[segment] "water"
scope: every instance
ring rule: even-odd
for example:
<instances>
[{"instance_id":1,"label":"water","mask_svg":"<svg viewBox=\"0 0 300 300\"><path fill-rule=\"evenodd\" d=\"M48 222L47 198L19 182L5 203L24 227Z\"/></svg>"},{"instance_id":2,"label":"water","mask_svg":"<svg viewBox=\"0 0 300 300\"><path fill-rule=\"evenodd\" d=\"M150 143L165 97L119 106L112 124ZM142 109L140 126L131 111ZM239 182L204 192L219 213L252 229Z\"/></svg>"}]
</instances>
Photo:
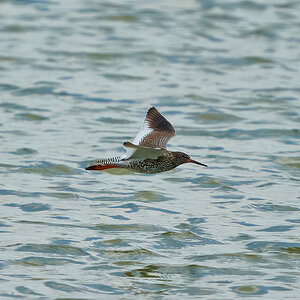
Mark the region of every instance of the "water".
<instances>
[{"instance_id":1,"label":"water","mask_svg":"<svg viewBox=\"0 0 300 300\"><path fill-rule=\"evenodd\" d=\"M243 297L266 299L297 299L299 294L299 207L300 191L299 186L300 88L299 29L300 1L88 1L15 1L0 1L0 139L1 143L0 224L0 299L239 299ZM97 173L83 170L92 160L123 154L122 142L132 140L140 127L147 109L154 104L174 125L177 135L170 143L169 149L187 152L195 159L207 164L208 168L188 164L166 173L147 175L116 171Z\"/></svg>"}]
</instances>

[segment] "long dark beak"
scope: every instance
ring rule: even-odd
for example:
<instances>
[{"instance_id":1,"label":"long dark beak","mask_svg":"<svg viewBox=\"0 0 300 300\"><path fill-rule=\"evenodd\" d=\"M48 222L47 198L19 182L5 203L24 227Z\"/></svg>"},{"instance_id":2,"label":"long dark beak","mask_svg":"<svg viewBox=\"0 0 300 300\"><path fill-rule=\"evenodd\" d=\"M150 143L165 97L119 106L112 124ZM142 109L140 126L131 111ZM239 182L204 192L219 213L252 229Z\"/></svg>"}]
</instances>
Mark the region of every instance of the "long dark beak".
<instances>
[{"instance_id":1,"label":"long dark beak","mask_svg":"<svg viewBox=\"0 0 300 300\"><path fill-rule=\"evenodd\" d=\"M192 163L200 165L207 167L209 167L207 165L194 160L190 159L186 162L191 163Z\"/></svg>"}]
</instances>

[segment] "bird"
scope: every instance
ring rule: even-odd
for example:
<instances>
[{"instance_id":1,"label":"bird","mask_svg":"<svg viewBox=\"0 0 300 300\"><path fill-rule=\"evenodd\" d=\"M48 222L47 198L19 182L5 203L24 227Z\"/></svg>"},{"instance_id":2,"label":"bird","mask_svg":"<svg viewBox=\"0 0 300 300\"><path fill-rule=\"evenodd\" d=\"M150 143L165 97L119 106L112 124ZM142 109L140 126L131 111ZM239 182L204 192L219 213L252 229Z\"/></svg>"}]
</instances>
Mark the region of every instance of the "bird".
<instances>
[{"instance_id":1,"label":"bird","mask_svg":"<svg viewBox=\"0 0 300 300\"><path fill-rule=\"evenodd\" d=\"M180 165L187 163L192 163L207 167L207 165L194 160L188 155L182 152L172 151L167 150L166 147L169 140L175 136L175 131L172 125L155 107L151 107L147 112L147 113L141 128L132 143L127 141L122 144L126 150L126 154L122 156L98 160L92 165L85 168L87 170L93 170L97 171L115 168L123 168L140 173L153 174L168 171L173 169Z\"/></svg>"}]
</instances>

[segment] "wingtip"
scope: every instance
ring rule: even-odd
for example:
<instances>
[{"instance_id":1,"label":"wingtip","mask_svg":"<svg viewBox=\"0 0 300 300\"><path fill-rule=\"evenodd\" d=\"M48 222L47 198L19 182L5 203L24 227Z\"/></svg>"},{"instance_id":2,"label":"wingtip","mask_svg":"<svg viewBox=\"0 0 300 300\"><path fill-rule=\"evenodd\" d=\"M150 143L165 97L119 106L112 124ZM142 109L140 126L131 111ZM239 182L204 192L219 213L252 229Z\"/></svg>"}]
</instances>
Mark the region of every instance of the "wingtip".
<instances>
[{"instance_id":1,"label":"wingtip","mask_svg":"<svg viewBox=\"0 0 300 300\"><path fill-rule=\"evenodd\" d=\"M153 105L148 111L145 120L146 121L148 122L148 126L153 129L155 130L162 131L166 131L170 132L175 135L175 131L172 125Z\"/></svg>"},{"instance_id":2,"label":"wingtip","mask_svg":"<svg viewBox=\"0 0 300 300\"><path fill-rule=\"evenodd\" d=\"M94 166L89 166L84 169L86 170L94 170Z\"/></svg>"},{"instance_id":3,"label":"wingtip","mask_svg":"<svg viewBox=\"0 0 300 300\"><path fill-rule=\"evenodd\" d=\"M147 114L153 112L158 112L157 108L153 106L149 108L147 112Z\"/></svg>"},{"instance_id":4,"label":"wingtip","mask_svg":"<svg viewBox=\"0 0 300 300\"><path fill-rule=\"evenodd\" d=\"M127 141L123 143L123 147L126 148L138 148L138 146L130 142Z\"/></svg>"}]
</instances>

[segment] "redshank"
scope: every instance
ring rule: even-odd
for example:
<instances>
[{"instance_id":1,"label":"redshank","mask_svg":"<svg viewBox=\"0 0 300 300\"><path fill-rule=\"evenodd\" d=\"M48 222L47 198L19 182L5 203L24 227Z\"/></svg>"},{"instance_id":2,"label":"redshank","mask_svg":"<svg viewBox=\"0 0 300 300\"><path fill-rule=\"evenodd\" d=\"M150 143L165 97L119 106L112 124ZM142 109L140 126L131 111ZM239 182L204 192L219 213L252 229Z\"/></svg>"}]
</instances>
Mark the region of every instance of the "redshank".
<instances>
[{"instance_id":1,"label":"redshank","mask_svg":"<svg viewBox=\"0 0 300 300\"><path fill-rule=\"evenodd\" d=\"M141 173L147 173L151 174L163 172L171 170L184 163L192 163L208 167L204 164L191 159L190 156L182 152L176 152L167 150L166 145L169 140L175 136L175 131L171 123L166 120L157 110L154 106L148 110L148 111L141 129L135 138L133 142L124 142L123 145L127 151L125 155L117 157L99 160L93 165L86 168L86 170L102 170L114 168L122 168Z\"/></svg>"}]
</instances>

